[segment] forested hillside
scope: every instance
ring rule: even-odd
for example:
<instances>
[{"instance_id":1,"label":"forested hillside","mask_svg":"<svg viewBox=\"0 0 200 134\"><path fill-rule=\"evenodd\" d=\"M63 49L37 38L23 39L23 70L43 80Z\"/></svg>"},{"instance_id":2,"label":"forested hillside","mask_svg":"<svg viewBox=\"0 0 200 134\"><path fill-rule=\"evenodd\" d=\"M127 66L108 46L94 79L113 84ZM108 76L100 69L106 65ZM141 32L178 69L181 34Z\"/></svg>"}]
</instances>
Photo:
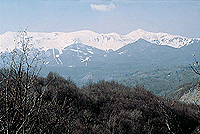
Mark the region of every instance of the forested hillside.
<instances>
[{"instance_id":1,"label":"forested hillside","mask_svg":"<svg viewBox=\"0 0 200 134\"><path fill-rule=\"evenodd\" d=\"M4 81L4 75L1 73L1 86L0 110L1 116L0 129L1 133L71 133L128 133L132 134L135 133L172 133L183 134L195 132L195 130L200 124L199 106L161 97L157 96L141 87L132 87L134 88L127 87L113 81L98 81L96 84L91 82L79 88L76 85L71 79L67 79L67 80L55 73L50 72L46 78L37 77L34 82L31 89L21 88L19 82L12 79L16 76L15 75L11 78ZM1 72L5 72L3 69Z\"/></svg>"}]
</instances>

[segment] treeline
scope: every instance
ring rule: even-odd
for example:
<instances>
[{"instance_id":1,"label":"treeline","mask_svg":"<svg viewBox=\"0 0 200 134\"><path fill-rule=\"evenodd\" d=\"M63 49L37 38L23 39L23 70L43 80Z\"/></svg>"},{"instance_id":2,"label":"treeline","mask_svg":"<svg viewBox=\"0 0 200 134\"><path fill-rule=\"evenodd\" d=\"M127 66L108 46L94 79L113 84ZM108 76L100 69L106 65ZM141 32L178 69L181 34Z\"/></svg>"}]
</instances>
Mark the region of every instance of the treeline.
<instances>
[{"instance_id":1,"label":"treeline","mask_svg":"<svg viewBox=\"0 0 200 134\"><path fill-rule=\"evenodd\" d=\"M47 77L40 77L34 78L34 81L28 81L32 83L27 84L26 72L23 72L22 77L15 76L15 72L10 72L6 69L2 69L0 75L0 133L7 133L11 134L18 133L55 133L60 134L64 133L91 134L95 133L126 134L151 134L169 134L167 133L182 134L199 133L200 120L199 107L193 104L187 104L175 100L159 97L139 86L131 88L118 83L114 81L99 81L95 83L91 82L79 88L76 85L71 79L65 79L57 74L50 72Z\"/></svg>"}]
</instances>

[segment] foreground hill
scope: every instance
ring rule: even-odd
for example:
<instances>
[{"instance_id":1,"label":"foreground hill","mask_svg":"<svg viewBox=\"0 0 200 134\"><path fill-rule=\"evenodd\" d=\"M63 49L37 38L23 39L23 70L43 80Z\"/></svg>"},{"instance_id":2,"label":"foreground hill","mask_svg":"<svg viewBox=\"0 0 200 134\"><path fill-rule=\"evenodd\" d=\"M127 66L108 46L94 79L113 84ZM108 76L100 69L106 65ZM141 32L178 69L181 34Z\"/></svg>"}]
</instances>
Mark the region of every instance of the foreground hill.
<instances>
[{"instance_id":1,"label":"foreground hill","mask_svg":"<svg viewBox=\"0 0 200 134\"><path fill-rule=\"evenodd\" d=\"M199 107L193 104L186 104L186 103L170 99L166 99L159 97L139 86L131 88L117 83L113 81L108 82L106 81L99 81L95 83L90 82L79 89L74 82L69 79L65 79L57 74L50 72L46 78L37 78L37 82L33 83L31 90L26 91L18 87L17 82L11 79L15 77L6 78L6 82L1 82L0 111L0 115L1 119L0 132L5 133L7 129L11 133L21 132L30 133L75 133L79 134L106 133L132 134L136 133L149 134L149 133L164 134L172 133L179 134L183 134L198 133L198 127L200 124L200 118ZM0 75L3 81L3 75ZM16 86L14 91L12 88ZM17 88L20 91L16 92ZM22 105L26 103L29 105Z\"/></svg>"},{"instance_id":2,"label":"foreground hill","mask_svg":"<svg viewBox=\"0 0 200 134\"><path fill-rule=\"evenodd\" d=\"M200 105L200 80L191 87L190 86L190 90L188 90L182 93L180 99L182 101L188 103L193 103L197 105ZM182 87L178 89L178 92L181 92L181 90L184 90L184 87Z\"/></svg>"}]
</instances>

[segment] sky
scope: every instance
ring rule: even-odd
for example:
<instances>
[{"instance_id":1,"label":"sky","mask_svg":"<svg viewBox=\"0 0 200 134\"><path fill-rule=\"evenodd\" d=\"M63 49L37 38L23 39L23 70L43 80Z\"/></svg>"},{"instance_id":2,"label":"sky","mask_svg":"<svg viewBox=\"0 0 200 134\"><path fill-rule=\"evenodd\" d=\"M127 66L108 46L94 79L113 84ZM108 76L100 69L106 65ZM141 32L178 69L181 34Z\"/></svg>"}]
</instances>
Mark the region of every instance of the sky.
<instances>
[{"instance_id":1,"label":"sky","mask_svg":"<svg viewBox=\"0 0 200 134\"><path fill-rule=\"evenodd\" d=\"M161 0L142 0L144 1L136 0L103 0L105 1L97 0L36 0L1 0L0 7L0 34L10 31L16 32L22 29L28 28L28 32L73 32L83 30L90 30L99 33L116 33L124 35L129 33L134 30L141 29L151 32L162 32L171 34L176 35L180 35L186 37L200 37L200 0L192 1L187 1L183 0L179 1L167 0L169 1Z\"/></svg>"}]
</instances>

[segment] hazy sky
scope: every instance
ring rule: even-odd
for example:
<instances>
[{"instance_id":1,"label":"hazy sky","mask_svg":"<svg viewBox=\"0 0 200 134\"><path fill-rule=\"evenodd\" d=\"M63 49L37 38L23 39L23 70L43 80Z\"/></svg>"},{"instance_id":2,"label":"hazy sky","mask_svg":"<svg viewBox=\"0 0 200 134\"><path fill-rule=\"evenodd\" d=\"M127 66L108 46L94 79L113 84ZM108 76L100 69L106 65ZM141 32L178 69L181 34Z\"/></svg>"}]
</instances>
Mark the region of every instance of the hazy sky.
<instances>
[{"instance_id":1,"label":"hazy sky","mask_svg":"<svg viewBox=\"0 0 200 134\"><path fill-rule=\"evenodd\" d=\"M110 33L115 32L119 34L127 34L134 30L138 29L142 29L147 31L156 32L164 32L172 34L180 35L188 37L200 37L200 1L157 1L142 1L115 0L111 1L109 0L105 1L95 0L66 1L67 0L1 0L0 11L0 34L4 33L8 31L19 31L21 27L23 29L28 27L28 32L72 32L80 30L91 30L98 33Z\"/></svg>"}]
</instances>

